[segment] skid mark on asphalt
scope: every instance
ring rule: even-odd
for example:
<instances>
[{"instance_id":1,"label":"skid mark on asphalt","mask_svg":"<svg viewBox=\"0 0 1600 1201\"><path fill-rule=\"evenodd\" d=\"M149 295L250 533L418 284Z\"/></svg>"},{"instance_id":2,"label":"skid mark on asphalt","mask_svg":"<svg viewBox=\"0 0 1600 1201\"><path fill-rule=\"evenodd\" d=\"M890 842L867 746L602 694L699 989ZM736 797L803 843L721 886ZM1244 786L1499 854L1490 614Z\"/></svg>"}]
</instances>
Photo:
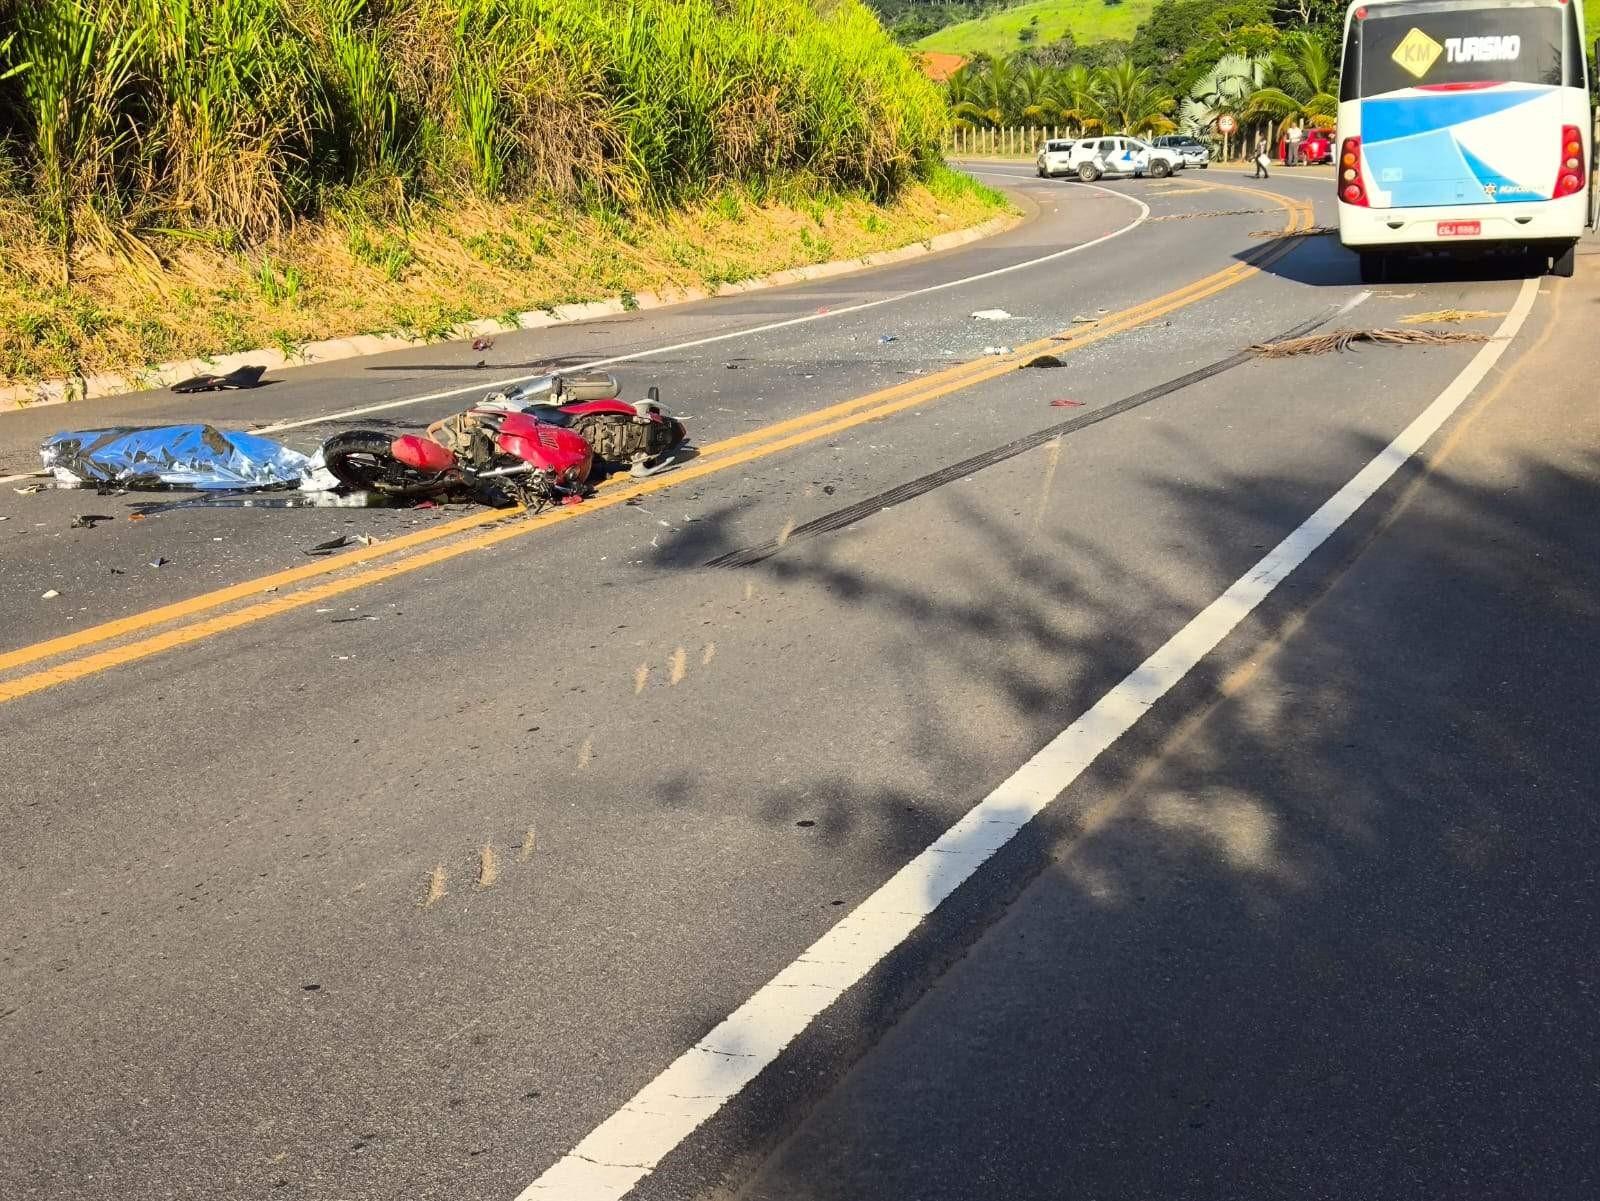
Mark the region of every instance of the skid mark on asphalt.
<instances>
[{"instance_id":1,"label":"skid mark on asphalt","mask_svg":"<svg viewBox=\"0 0 1600 1201\"><path fill-rule=\"evenodd\" d=\"M945 467L797 526L787 526L780 540L727 552L705 563L708 567L734 568L754 565L780 552L791 538L798 542L832 533L1047 443L1169 395L1252 361L1256 354L1249 348L1143 391ZM1369 296L1364 290L1338 309L1330 309L1283 332L1277 340L1298 337L1347 312Z\"/></svg>"}]
</instances>

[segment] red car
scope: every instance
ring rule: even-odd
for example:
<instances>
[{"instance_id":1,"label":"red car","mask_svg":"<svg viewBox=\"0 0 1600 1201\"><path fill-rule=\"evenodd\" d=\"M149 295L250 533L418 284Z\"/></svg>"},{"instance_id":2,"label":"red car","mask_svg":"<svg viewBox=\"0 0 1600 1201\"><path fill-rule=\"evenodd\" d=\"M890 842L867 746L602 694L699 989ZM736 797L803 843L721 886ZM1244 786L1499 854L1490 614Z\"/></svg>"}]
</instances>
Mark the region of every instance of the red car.
<instances>
[{"instance_id":1,"label":"red car","mask_svg":"<svg viewBox=\"0 0 1600 1201\"><path fill-rule=\"evenodd\" d=\"M1305 164L1331 163L1333 158L1333 131L1325 129L1306 130L1300 145L1300 163ZM1288 164L1288 140L1285 136L1280 139L1277 152L1277 157L1281 163Z\"/></svg>"}]
</instances>

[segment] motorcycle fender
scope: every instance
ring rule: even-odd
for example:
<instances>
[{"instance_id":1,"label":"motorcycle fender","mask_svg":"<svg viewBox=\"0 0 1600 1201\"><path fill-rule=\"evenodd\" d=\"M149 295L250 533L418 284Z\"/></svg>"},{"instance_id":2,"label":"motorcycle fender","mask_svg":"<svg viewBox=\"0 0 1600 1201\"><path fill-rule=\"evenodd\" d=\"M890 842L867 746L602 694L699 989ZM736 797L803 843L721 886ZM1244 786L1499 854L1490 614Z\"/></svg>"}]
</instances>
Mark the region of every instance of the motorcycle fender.
<instances>
[{"instance_id":1,"label":"motorcycle fender","mask_svg":"<svg viewBox=\"0 0 1600 1201\"><path fill-rule=\"evenodd\" d=\"M633 418L639 415L635 405L618 399L605 399L587 402L574 403L561 406L561 412L575 417L598 414L611 414Z\"/></svg>"},{"instance_id":2,"label":"motorcycle fender","mask_svg":"<svg viewBox=\"0 0 1600 1201\"><path fill-rule=\"evenodd\" d=\"M449 449L429 439L415 435L405 435L394 440L390 450L396 460L415 469L428 472L444 472L456 467L455 457Z\"/></svg>"},{"instance_id":3,"label":"motorcycle fender","mask_svg":"<svg viewBox=\"0 0 1600 1201\"><path fill-rule=\"evenodd\" d=\"M536 428L525 432L502 429L496 444L500 452L554 473L564 481L576 484L586 480L592 467L592 450L583 438L564 429L538 424Z\"/></svg>"}]
</instances>

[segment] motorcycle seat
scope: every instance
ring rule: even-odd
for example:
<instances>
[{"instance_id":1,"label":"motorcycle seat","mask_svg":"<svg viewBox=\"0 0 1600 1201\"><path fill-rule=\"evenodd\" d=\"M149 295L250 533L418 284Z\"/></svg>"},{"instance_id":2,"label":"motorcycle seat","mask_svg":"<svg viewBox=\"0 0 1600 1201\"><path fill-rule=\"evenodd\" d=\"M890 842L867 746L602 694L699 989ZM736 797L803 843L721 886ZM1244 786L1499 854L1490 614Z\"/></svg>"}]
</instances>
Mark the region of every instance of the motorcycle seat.
<instances>
[{"instance_id":1,"label":"motorcycle seat","mask_svg":"<svg viewBox=\"0 0 1600 1201\"><path fill-rule=\"evenodd\" d=\"M521 410L539 421L551 425L565 428L571 426L573 422L573 415L565 412L558 407L549 405L535 405Z\"/></svg>"}]
</instances>

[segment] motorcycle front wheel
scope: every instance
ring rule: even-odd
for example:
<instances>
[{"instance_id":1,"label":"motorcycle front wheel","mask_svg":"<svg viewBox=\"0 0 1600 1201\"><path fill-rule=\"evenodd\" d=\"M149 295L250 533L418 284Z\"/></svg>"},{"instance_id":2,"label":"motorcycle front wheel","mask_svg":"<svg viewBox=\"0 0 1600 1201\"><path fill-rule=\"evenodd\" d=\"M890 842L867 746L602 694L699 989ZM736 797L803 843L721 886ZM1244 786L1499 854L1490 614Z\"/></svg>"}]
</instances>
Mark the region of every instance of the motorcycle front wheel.
<instances>
[{"instance_id":1,"label":"motorcycle front wheel","mask_svg":"<svg viewBox=\"0 0 1600 1201\"><path fill-rule=\"evenodd\" d=\"M426 497L443 492L451 486L452 477L445 474L421 472L399 461L391 452L392 435L380 431L354 430L337 434L323 445L323 457L328 470L344 485L354 490L371 491L402 497Z\"/></svg>"}]
</instances>

